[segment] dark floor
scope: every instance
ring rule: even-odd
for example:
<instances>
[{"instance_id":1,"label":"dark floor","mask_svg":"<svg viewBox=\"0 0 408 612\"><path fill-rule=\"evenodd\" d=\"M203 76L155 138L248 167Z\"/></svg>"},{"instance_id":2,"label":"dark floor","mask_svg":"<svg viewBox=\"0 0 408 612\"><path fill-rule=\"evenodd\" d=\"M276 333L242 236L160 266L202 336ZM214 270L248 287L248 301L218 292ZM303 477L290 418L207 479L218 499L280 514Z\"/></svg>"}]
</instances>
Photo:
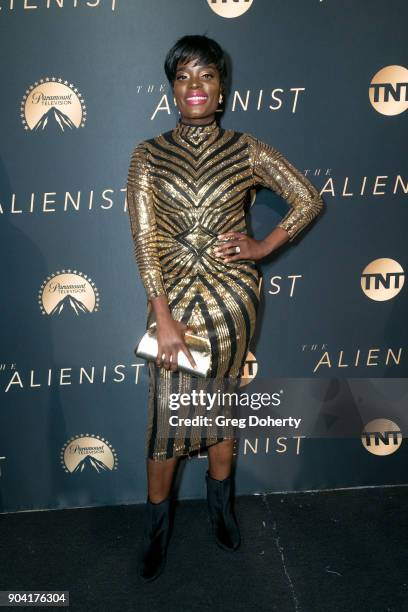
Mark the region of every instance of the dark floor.
<instances>
[{"instance_id":1,"label":"dark floor","mask_svg":"<svg viewBox=\"0 0 408 612\"><path fill-rule=\"evenodd\" d=\"M182 502L178 505L165 573L155 582L144 584L139 581L135 561L141 537L143 506L124 506L1 515L0 590L69 590L71 610L126 611L248 611L253 608L261 611L360 612L408 611L408 558L407 547L408 487L388 487L383 488L241 497L236 500L236 512L241 526L242 546L234 554L218 549L211 536L205 503L201 501Z\"/></svg>"}]
</instances>

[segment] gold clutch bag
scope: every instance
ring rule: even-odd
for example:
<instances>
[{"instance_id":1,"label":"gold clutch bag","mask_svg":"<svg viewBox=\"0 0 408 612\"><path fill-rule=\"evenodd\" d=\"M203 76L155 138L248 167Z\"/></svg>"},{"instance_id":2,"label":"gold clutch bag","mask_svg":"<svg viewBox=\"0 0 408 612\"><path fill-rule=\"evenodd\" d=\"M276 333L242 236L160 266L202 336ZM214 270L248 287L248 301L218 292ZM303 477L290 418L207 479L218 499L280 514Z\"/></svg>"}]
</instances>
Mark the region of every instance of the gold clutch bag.
<instances>
[{"instance_id":1,"label":"gold clutch bag","mask_svg":"<svg viewBox=\"0 0 408 612\"><path fill-rule=\"evenodd\" d=\"M178 356L178 369L203 378L208 377L211 367L211 347L209 339L193 334L192 332L186 331L184 335L185 342L193 357L198 367L194 368L183 351L179 351ZM156 322L153 322L142 337L134 351L136 356L150 360L156 360L158 352L158 348Z\"/></svg>"}]
</instances>

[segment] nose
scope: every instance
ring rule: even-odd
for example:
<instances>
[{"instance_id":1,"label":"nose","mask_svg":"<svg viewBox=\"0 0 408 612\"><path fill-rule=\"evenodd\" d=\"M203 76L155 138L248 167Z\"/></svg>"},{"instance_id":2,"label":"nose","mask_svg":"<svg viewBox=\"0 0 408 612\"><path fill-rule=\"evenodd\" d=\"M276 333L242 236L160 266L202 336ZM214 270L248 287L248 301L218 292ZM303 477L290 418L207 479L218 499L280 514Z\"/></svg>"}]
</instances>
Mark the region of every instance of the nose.
<instances>
[{"instance_id":1,"label":"nose","mask_svg":"<svg viewBox=\"0 0 408 612\"><path fill-rule=\"evenodd\" d=\"M199 80L197 76L195 77L193 76L190 84L192 88L195 88L200 86Z\"/></svg>"}]
</instances>

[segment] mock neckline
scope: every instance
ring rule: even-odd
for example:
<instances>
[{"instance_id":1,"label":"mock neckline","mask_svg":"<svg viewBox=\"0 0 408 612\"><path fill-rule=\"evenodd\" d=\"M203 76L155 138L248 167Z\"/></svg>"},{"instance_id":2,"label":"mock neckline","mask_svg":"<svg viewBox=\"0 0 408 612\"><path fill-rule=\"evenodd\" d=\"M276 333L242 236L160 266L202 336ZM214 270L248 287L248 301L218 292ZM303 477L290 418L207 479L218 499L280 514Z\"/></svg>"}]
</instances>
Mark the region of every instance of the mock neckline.
<instances>
[{"instance_id":1,"label":"mock neckline","mask_svg":"<svg viewBox=\"0 0 408 612\"><path fill-rule=\"evenodd\" d=\"M218 131L220 129L215 118L211 123L203 124L190 124L182 122L180 118L177 123L175 128L175 132L180 136L194 142L199 142L208 138L212 134Z\"/></svg>"}]
</instances>

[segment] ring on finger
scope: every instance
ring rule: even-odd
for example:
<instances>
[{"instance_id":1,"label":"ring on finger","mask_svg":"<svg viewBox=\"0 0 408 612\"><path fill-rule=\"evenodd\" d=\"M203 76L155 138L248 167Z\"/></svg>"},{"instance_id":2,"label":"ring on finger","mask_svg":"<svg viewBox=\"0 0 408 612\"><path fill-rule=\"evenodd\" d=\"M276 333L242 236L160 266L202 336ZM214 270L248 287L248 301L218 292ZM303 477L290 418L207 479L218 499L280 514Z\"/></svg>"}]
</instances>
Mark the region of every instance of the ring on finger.
<instances>
[{"instance_id":1,"label":"ring on finger","mask_svg":"<svg viewBox=\"0 0 408 612\"><path fill-rule=\"evenodd\" d=\"M165 360L165 368L170 371L172 368L174 362L171 354L169 358L166 362Z\"/></svg>"}]
</instances>

